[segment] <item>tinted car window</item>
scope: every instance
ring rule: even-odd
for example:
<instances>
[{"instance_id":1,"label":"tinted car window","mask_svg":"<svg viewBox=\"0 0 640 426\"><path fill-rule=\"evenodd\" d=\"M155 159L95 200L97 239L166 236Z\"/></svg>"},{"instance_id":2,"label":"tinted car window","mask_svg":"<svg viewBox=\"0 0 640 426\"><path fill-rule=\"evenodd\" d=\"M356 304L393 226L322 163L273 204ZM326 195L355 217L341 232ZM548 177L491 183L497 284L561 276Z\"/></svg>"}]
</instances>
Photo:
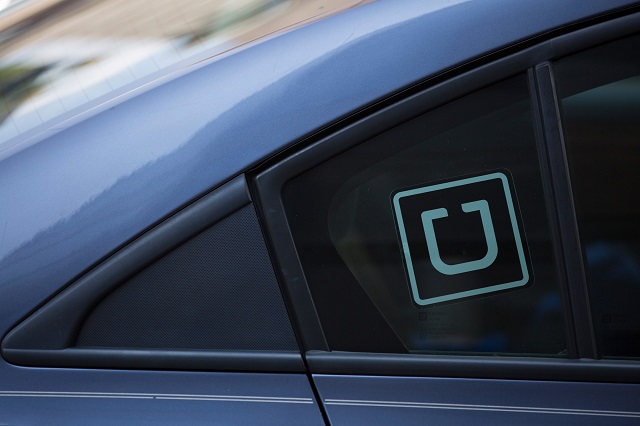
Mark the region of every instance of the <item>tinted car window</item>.
<instances>
[{"instance_id":1,"label":"tinted car window","mask_svg":"<svg viewBox=\"0 0 640 426\"><path fill-rule=\"evenodd\" d=\"M329 160L290 181L283 190L284 206L305 273L331 350L431 353L441 352L563 355L566 347L556 264L548 221L526 76L518 76L478 91L404 123Z\"/></svg>"},{"instance_id":2,"label":"tinted car window","mask_svg":"<svg viewBox=\"0 0 640 426\"><path fill-rule=\"evenodd\" d=\"M555 70L563 114L563 123L582 247L585 256L594 326L600 352L604 357L640 357L640 202L637 185L640 181L640 60L640 37L636 36L588 50L558 61Z\"/></svg>"}]
</instances>

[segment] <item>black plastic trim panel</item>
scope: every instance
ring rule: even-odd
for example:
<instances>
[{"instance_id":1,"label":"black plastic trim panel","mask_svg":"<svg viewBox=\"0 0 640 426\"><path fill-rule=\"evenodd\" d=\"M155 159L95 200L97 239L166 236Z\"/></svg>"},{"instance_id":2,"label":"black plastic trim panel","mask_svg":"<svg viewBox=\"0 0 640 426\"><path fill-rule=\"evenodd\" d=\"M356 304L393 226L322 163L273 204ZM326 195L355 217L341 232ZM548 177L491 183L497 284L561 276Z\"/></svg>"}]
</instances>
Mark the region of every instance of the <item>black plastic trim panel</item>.
<instances>
[{"instance_id":1,"label":"black plastic trim panel","mask_svg":"<svg viewBox=\"0 0 640 426\"><path fill-rule=\"evenodd\" d=\"M100 300L133 275L162 256L212 225L251 203L245 177L241 175L225 184L161 223L126 246L114 255L69 286L8 333L2 343L2 356L11 363L30 366L81 367L195 369L266 371L305 371L301 355L295 352L289 353L244 351L150 350L73 348L77 335L86 317Z\"/></svg>"},{"instance_id":2,"label":"black plastic trim panel","mask_svg":"<svg viewBox=\"0 0 640 426\"><path fill-rule=\"evenodd\" d=\"M312 374L336 374L390 376L439 377L493 379L540 380L592 382L640 383L640 364L635 361L609 361L582 359L574 360L531 357L518 357L434 355L378 354L363 353L310 351L306 355L306 360Z\"/></svg>"},{"instance_id":3,"label":"black plastic trim panel","mask_svg":"<svg viewBox=\"0 0 640 426\"><path fill-rule=\"evenodd\" d=\"M258 187L264 186L274 189L277 193L257 191L254 198L258 209L258 214L263 213L261 219L265 224L264 231L267 236L266 242L272 244L271 256L276 266L275 270L282 289L288 302L287 305L294 318L297 325L297 336L304 350L314 349L325 350L329 349L309 290L301 268L297 253L291 242L292 238L284 216L284 211L280 201L279 190L281 184L277 175L271 174L257 176Z\"/></svg>"},{"instance_id":4,"label":"black plastic trim panel","mask_svg":"<svg viewBox=\"0 0 640 426\"><path fill-rule=\"evenodd\" d=\"M163 255L216 222L250 203L244 177L240 176L200 200L189 208L168 219L130 244L66 289L8 334L2 343L3 354L7 349L63 349L73 345L81 322L101 299L128 278Z\"/></svg>"},{"instance_id":5,"label":"black plastic trim panel","mask_svg":"<svg viewBox=\"0 0 640 426\"><path fill-rule=\"evenodd\" d=\"M549 143L556 143L556 138L549 138L548 125L548 120L552 119L557 122L557 118L546 115L549 111L548 104L554 100L548 100L549 92L541 89L536 77L535 69L529 69L528 76L535 126L541 175L549 219L549 224L552 237L555 244L553 253L555 262L558 268L558 279L563 309L563 312L572 312L571 292L566 271L565 253L557 242L561 241L562 230L557 211L559 203L555 202L557 191L554 184L549 156ZM573 315L565 315L564 322L564 330L566 338L567 350L569 358L578 358L575 318Z\"/></svg>"},{"instance_id":6,"label":"black plastic trim panel","mask_svg":"<svg viewBox=\"0 0 640 426\"><path fill-rule=\"evenodd\" d=\"M573 330L577 352L576 356L580 358L597 358L597 353L585 274L581 246L577 230L577 223L564 143L559 104L557 98L551 64L543 63L535 68L535 78L538 91L540 95L540 112L547 145L547 151L557 208L557 217L559 225L560 245L564 254L564 262L567 279L572 284L568 288L571 302L570 311L572 315Z\"/></svg>"}]
</instances>

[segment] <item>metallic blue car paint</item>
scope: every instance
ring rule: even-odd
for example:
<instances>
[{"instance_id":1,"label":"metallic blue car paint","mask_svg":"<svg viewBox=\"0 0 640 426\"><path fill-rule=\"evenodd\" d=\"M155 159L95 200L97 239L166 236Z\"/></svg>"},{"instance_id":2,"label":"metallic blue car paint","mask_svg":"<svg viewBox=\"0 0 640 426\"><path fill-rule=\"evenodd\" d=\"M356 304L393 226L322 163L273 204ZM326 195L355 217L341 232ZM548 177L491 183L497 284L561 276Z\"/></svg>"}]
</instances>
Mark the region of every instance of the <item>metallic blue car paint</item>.
<instances>
[{"instance_id":1,"label":"metallic blue car paint","mask_svg":"<svg viewBox=\"0 0 640 426\"><path fill-rule=\"evenodd\" d=\"M162 85L140 91L138 95L99 108L93 116L70 127L61 122L58 133L17 144L5 153L0 165L0 297L1 308L0 329L7 329L62 285L126 241L198 195L218 185L307 134L367 104L419 80L472 58L560 25L596 14L605 8L626 5L629 0L559 2L531 0L506 5L499 1L440 0L436 1L383 1L375 2L266 41L210 63Z\"/></svg>"},{"instance_id":2,"label":"metallic blue car paint","mask_svg":"<svg viewBox=\"0 0 640 426\"><path fill-rule=\"evenodd\" d=\"M106 424L322 424L322 419L305 375L166 372L24 369L2 372L2 386L0 390L0 424L95 425Z\"/></svg>"},{"instance_id":3,"label":"metallic blue car paint","mask_svg":"<svg viewBox=\"0 0 640 426\"><path fill-rule=\"evenodd\" d=\"M426 424L449 425L485 424L498 425L553 424L574 425L640 425L640 389L637 385L501 380L426 378L370 377L314 375L315 383L332 425L349 425Z\"/></svg>"}]
</instances>

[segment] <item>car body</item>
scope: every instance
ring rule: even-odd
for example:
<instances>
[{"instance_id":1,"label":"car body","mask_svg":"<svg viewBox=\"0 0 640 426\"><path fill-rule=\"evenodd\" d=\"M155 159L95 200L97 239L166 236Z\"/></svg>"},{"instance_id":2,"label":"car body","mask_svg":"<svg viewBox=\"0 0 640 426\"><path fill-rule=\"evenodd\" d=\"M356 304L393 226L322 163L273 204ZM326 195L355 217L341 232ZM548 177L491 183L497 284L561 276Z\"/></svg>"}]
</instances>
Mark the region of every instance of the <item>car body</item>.
<instances>
[{"instance_id":1,"label":"car body","mask_svg":"<svg viewBox=\"0 0 640 426\"><path fill-rule=\"evenodd\" d=\"M640 10L636 1L483 1L479 0L389 1L379 0L248 45L170 73L139 87L129 87L14 137L0 154L0 328L3 338L0 365L0 423L219 423L445 424L476 423L509 424L567 423L584 424L637 424L640 420L640 366L633 351L610 356L596 344L589 293L571 189L557 117L554 75L564 75L555 61L598 45L633 36L640 27ZM425 332L426 343L416 343L394 327L406 319L388 314L387 297L368 284L345 296L308 288L314 274L340 277L331 267L310 270L309 261L324 259L295 217L313 217L305 208L321 197L323 181L305 172L327 166L326 177L346 166L328 161L352 151L373 139L388 147L403 140L402 125L460 100L474 106L503 95L469 100L466 96L512 78L533 106L532 155L540 157L535 191L523 190L521 173L486 159L487 166L399 184L386 194L384 208L359 196L361 175L351 176L339 196L365 207L383 209L388 218L403 216L402 199L467 184L481 172L504 182L505 194L519 188L509 210L515 234L527 232L518 266L537 279L471 294L478 302L540 290L539 310L547 306L562 317L531 332L540 335L564 333L558 352L550 357L527 348L518 353L498 347L503 335L491 337L489 350L479 343L439 346L439 333L454 333L455 321ZM473 315L463 291L444 299L418 292L422 280L409 263L409 242L364 249L359 234L346 234L333 249L346 264L353 256L395 256L406 278L401 285L407 312L425 321L440 303ZM216 277L208 293L182 297L180 275L199 270ZM333 326L327 297L357 300L367 294L372 307L335 313ZM327 216L309 228L330 226L349 208L335 196ZM386 274L383 263L371 261L365 269L356 261L347 268L361 281L369 274ZM388 322L408 353L385 346ZM499 323L518 322L519 305L500 313ZM383 313L375 326L358 325L370 309ZM548 219L537 234L526 209ZM329 328L353 330L355 334L330 338ZM245 289L227 300L215 293L218 283L227 293ZM223 316L206 316L198 300ZM625 342L638 336L632 318ZM627 321L627 310L608 319ZM431 127L447 120L435 117Z\"/></svg>"}]
</instances>

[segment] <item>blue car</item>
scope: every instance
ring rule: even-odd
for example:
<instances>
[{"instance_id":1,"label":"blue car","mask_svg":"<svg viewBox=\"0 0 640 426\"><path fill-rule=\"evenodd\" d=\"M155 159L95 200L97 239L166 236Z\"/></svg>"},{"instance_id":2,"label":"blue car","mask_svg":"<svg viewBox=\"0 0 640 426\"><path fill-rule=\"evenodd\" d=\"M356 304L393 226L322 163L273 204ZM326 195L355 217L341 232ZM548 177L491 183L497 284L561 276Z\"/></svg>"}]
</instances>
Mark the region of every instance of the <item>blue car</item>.
<instances>
[{"instance_id":1,"label":"blue car","mask_svg":"<svg viewBox=\"0 0 640 426\"><path fill-rule=\"evenodd\" d=\"M405 1L379 0L282 32L120 91L15 135L0 146L0 424L489 424L640 425L640 3L636 0L459 0Z\"/></svg>"}]
</instances>

